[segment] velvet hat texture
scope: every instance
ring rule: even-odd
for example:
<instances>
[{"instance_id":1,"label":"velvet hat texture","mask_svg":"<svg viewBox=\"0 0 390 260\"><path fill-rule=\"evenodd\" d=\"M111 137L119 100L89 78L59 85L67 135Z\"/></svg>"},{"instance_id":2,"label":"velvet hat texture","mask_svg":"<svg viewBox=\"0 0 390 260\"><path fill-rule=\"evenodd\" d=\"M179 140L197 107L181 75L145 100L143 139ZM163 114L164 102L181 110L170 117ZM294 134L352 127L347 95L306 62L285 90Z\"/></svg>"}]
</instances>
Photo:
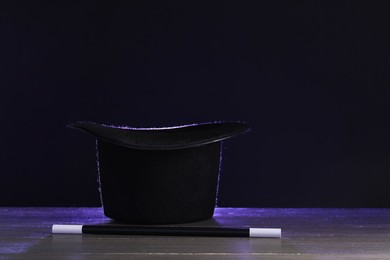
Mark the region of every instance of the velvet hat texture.
<instances>
[{"instance_id":1,"label":"velvet hat texture","mask_svg":"<svg viewBox=\"0 0 390 260\"><path fill-rule=\"evenodd\" d=\"M97 140L97 154L99 181L104 214L108 217L117 221L132 224L169 224L199 221L211 218L214 213L220 168L222 141L246 132L250 129L247 124L239 122L224 122L206 123L160 128L137 128L99 124L90 122L76 122L67 126L93 135Z\"/></svg>"}]
</instances>

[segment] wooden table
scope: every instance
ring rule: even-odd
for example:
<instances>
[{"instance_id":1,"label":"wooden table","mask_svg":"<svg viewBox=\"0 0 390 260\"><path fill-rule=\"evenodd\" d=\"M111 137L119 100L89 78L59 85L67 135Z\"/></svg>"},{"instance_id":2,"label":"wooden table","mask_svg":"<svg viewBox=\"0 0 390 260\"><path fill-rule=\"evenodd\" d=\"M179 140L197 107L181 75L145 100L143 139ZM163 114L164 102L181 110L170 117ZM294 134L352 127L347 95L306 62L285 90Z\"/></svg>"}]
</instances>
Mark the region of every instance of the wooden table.
<instances>
[{"instance_id":1,"label":"wooden table","mask_svg":"<svg viewBox=\"0 0 390 260\"><path fill-rule=\"evenodd\" d=\"M390 259L390 209L260 209L238 208L217 208L213 219L207 221L187 224L187 226L262 227L282 227L282 239L246 238L134 236L110 235L75 235L51 234L51 224L76 224L107 223L111 221L104 217L101 208L0 208L0 259L186 259L341 259Z\"/></svg>"}]
</instances>

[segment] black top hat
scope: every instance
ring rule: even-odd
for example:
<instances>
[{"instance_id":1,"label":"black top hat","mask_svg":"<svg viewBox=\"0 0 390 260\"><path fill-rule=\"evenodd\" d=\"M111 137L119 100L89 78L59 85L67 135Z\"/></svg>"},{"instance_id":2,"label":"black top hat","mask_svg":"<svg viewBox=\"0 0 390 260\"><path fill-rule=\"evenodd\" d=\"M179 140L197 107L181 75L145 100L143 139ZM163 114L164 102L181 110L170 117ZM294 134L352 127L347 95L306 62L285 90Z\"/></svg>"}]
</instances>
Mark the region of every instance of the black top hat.
<instances>
[{"instance_id":1,"label":"black top hat","mask_svg":"<svg viewBox=\"0 0 390 260\"><path fill-rule=\"evenodd\" d=\"M196 124L162 128L137 128L112 126L86 122L77 122L69 125L69 127L78 129L93 135L97 138L98 167L102 201L105 215L115 220L137 224L160 224L189 222L203 220L212 217L214 211L220 164L221 156L221 141L245 132L249 130L249 126L245 123L235 122L223 122Z\"/></svg>"}]
</instances>

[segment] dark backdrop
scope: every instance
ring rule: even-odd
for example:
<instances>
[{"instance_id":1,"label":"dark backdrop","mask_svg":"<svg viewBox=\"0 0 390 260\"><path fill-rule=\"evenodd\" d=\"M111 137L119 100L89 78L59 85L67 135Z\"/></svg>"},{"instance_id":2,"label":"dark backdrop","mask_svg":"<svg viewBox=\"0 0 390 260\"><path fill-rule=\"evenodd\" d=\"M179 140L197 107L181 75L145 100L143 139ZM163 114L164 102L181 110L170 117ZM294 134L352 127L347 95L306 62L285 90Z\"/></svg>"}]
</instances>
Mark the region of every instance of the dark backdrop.
<instances>
[{"instance_id":1,"label":"dark backdrop","mask_svg":"<svg viewBox=\"0 0 390 260\"><path fill-rule=\"evenodd\" d=\"M1 121L0 138L0 206L99 206L95 150L94 138L66 128L67 123L82 120L138 127L155 127L214 121L245 121L253 127L250 133L225 142L219 194L219 206L285 207L390 207L389 177L390 171L390 125L389 120L390 100L389 69L390 47L388 4L384 1L237 1L230 0L184 1L84 1L0 1L0 48L0 117Z\"/></svg>"}]
</instances>

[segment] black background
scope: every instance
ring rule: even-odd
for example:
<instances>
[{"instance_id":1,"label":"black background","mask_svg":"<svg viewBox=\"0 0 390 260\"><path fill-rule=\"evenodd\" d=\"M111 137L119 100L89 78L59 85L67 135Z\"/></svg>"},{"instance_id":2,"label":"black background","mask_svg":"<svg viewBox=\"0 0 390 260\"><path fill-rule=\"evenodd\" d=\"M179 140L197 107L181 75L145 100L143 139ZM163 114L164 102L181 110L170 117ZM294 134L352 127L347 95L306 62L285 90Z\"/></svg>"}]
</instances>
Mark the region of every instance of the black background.
<instances>
[{"instance_id":1,"label":"black background","mask_svg":"<svg viewBox=\"0 0 390 260\"><path fill-rule=\"evenodd\" d=\"M260 207L390 207L389 177L390 171L390 93L389 76L390 69L389 4L385 1L237 1L230 0L188 1L157 1L0 1L0 48L0 117L1 121L0 140L0 206L100 206L96 171L95 140L91 137L64 127L69 123L82 120L137 127L155 127L214 121L244 121L252 126L252 132L225 142L219 193L219 206Z\"/></svg>"}]
</instances>

